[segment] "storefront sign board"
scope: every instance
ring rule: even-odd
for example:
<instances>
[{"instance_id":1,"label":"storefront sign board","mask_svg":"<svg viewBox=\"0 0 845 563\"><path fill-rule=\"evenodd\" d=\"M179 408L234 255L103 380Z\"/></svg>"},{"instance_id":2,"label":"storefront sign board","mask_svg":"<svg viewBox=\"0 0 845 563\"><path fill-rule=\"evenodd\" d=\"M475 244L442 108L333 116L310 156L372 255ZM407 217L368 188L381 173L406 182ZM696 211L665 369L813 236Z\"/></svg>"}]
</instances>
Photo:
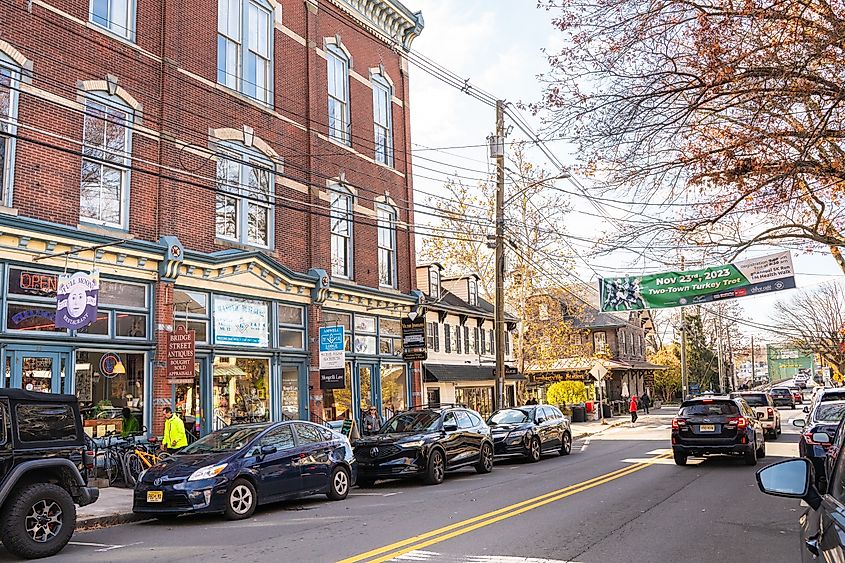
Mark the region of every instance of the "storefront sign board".
<instances>
[{"instance_id":1,"label":"storefront sign board","mask_svg":"<svg viewBox=\"0 0 845 563\"><path fill-rule=\"evenodd\" d=\"M214 324L215 328L214 343L219 344L267 348L269 344L268 319L269 311L267 302L234 298L225 296L214 296Z\"/></svg>"},{"instance_id":2,"label":"storefront sign board","mask_svg":"<svg viewBox=\"0 0 845 563\"><path fill-rule=\"evenodd\" d=\"M86 327L96 321L97 317L99 286L99 274L96 270L89 273L79 272L71 274L63 274L59 276L56 297L56 313L55 324L56 328L64 328L76 330Z\"/></svg>"},{"instance_id":3,"label":"storefront sign board","mask_svg":"<svg viewBox=\"0 0 845 563\"><path fill-rule=\"evenodd\" d=\"M795 288L794 270L789 252L782 252L723 265L696 270L669 272L619 278L605 278L599 281L602 311L622 311L667 308L698 304L754 295Z\"/></svg>"},{"instance_id":4,"label":"storefront sign board","mask_svg":"<svg viewBox=\"0 0 845 563\"><path fill-rule=\"evenodd\" d=\"M186 329L184 325L178 325L173 332L168 334L167 343L167 378L169 384L176 384L193 383L195 378L195 331Z\"/></svg>"},{"instance_id":5,"label":"storefront sign board","mask_svg":"<svg viewBox=\"0 0 845 563\"><path fill-rule=\"evenodd\" d=\"M403 317L401 322L403 349L403 361L422 361L427 360L426 333L426 324L425 315L413 318Z\"/></svg>"},{"instance_id":6,"label":"storefront sign board","mask_svg":"<svg viewBox=\"0 0 845 563\"><path fill-rule=\"evenodd\" d=\"M345 368L345 357L344 326L319 327L319 355L320 389L341 389L345 388L344 372Z\"/></svg>"}]
</instances>

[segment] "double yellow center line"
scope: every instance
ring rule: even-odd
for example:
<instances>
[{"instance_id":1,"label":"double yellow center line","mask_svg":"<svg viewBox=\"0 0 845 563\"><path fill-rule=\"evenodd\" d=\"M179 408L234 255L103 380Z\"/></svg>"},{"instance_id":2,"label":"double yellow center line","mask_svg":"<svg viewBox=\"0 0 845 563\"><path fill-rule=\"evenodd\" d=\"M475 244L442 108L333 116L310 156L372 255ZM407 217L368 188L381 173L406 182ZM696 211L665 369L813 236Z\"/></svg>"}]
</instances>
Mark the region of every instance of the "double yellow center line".
<instances>
[{"instance_id":1,"label":"double yellow center line","mask_svg":"<svg viewBox=\"0 0 845 563\"><path fill-rule=\"evenodd\" d=\"M397 542L339 561L338 563L356 563L360 562L377 563L390 560L415 550L423 549L435 544L529 511L631 474L671 457L670 453L658 455L647 461L636 463L624 468L517 503Z\"/></svg>"}]
</instances>

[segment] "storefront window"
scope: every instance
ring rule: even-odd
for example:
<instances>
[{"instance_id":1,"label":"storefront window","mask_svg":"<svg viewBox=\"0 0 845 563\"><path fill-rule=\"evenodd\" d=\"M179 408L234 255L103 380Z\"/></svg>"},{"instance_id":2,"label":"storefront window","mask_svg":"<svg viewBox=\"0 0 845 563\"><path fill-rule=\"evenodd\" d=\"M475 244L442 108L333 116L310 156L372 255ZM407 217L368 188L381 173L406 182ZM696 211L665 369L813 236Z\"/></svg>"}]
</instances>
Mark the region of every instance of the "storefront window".
<instances>
[{"instance_id":1,"label":"storefront window","mask_svg":"<svg viewBox=\"0 0 845 563\"><path fill-rule=\"evenodd\" d=\"M147 290L145 285L120 282L108 280L100 280L99 301L100 305L120 307L146 308L147 304L146 300Z\"/></svg>"},{"instance_id":2,"label":"storefront window","mask_svg":"<svg viewBox=\"0 0 845 563\"><path fill-rule=\"evenodd\" d=\"M360 397L360 408L362 413L365 413L370 405L374 404L372 400L372 389L374 384L375 368L373 365L368 364L366 365L359 365Z\"/></svg>"},{"instance_id":3,"label":"storefront window","mask_svg":"<svg viewBox=\"0 0 845 563\"><path fill-rule=\"evenodd\" d=\"M328 421L351 419L353 414L351 364L347 362L345 366L344 385L344 389L329 389L323 390L323 418Z\"/></svg>"},{"instance_id":4,"label":"storefront window","mask_svg":"<svg viewBox=\"0 0 845 563\"><path fill-rule=\"evenodd\" d=\"M116 336L122 337L143 338L147 338L147 316L139 314L116 313Z\"/></svg>"},{"instance_id":5,"label":"storefront window","mask_svg":"<svg viewBox=\"0 0 845 563\"><path fill-rule=\"evenodd\" d=\"M350 314L333 312L329 311L324 311L322 317L323 321L322 326L344 326L345 350L349 352L352 350L351 342L352 342L351 320L352 316Z\"/></svg>"},{"instance_id":6,"label":"storefront window","mask_svg":"<svg viewBox=\"0 0 845 563\"><path fill-rule=\"evenodd\" d=\"M385 419L391 417L398 412L407 409L407 398L408 394L407 381L405 366L401 364L382 364L380 376L381 380L382 412Z\"/></svg>"},{"instance_id":7,"label":"storefront window","mask_svg":"<svg viewBox=\"0 0 845 563\"><path fill-rule=\"evenodd\" d=\"M98 312L97 317L95 322L77 331L80 334L109 336L109 316L108 312Z\"/></svg>"},{"instance_id":8,"label":"storefront window","mask_svg":"<svg viewBox=\"0 0 845 563\"><path fill-rule=\"evenodd\" d=\"M379 320L380 336L379 345L381 354L388 355L399 355L402 353L401 334L401 321L392 319L382 318Z\"/></svg>"},{"instance_id":9,"label":"storefront window","mask_svg":"<svg viewBox=\"0 0 845 563\"><path fill-rule=\"evenodd\" d=\"M278 310L279 332L279 348L305 349L304 307L282 304L278 304Z\"/></svg>"},{"instance_id":10,"label":"storefront window","mask_svg":"<svg viewBox=\"0 0 845 563\"><path fill-rule=\"evenodd\" d=\"M205 293L180 289L176 288L173 293L175 317L175 323L185 326L188 331L193 330L195 333L195 339L197 343L208 343L208 304L209 296Z\"/></svg>"},{"instance_id":11,"label":"storefront window","mask_svg":"<svg viewBox=\"0 0 845 563\"><path fill-rule=\"evenodd\" d=\"M108 426L115 425L114 430L120 431L121 408L129 407L140 423L143 419L145 380L145 353L126 353L82 351L76 353L76 391L87 427L101 425L103 420L108 421Z\"/></svg>"},{"instance_id":12,"label":"storefront window","mask_svg":"<svg viewBox=\"0 0 845 563\"><path fill-rule=\"evenodd\" d=\"M216 356L214 360L213 371L213 428L218 429L228 425L237 423L269 421L270 416L269 401L269 359Z\"/></svg>"},{"instance_id":13,"label":"storefront window","mask_svg":"<svg viewBox=\"0 0 845 563\"><path fill-rule=\"evenodd\" d=\"M462 387L456 388L455 392L456 402L478 412L486 419L493 411L493 387L486 386L484 387Z\"/></svg>"},{"instance_id":14,"label":"storefront window","mask_svg":"<svg viewBox=\"0 0 845 563\"><path fill-rule=\"evenodd\" d=\"M295 419L299 418L300 409L299 392L300 388L299 383L299 368L295 366L283 366L281 370L282 390L282 412L287 417Z\"/></svg>"},{"instance_id":15,"label":"storefront window","mask_svg":"<svg viewBox=\"0 0 845 563\"><path fill-rule=\"evenodd\" d=\"M22 388L26 390L49 393L52 389L52 379L53 359L41 357L26 357L22 359Z\"/></svg>"},{"instance_id":16,"label":"storefront window","mask_svg":"<svg viewBox=\"0 0 845 563\"><path fill-rule=\"evenodd\" d=\"M190 383L181 383L175 385L175 412L184 420L186 431L193 433L195 438L200 436L202 424L201 389L200 375L201 371L200 363L195 362L194 367L194 381Z\"/></svg>"},{"instance_id":17,"label":"storefront window","mask_svg":"<svg viewBox=\"0 0 845 563\"><path fill-rule=\"evenodd\" d=\"M356 315L355 320L354 349L354 353L361 354L374 355L378 353L377 348L377 342L376 335L377 327L375 318L366 316Z\"/></svg>"},{"instance_id":18,"label":"storefront window","mask_svg":"<svg viewBox=\"0 0 845 563\"><path fill-rule=\"evenodd\" d=\"M57 329L55 325L55 308L50 308L50 304L21 304L9 303L7 308L6 323L7 330L41 331L66 333L65 329Z\"/></svg>"}]
</instances>

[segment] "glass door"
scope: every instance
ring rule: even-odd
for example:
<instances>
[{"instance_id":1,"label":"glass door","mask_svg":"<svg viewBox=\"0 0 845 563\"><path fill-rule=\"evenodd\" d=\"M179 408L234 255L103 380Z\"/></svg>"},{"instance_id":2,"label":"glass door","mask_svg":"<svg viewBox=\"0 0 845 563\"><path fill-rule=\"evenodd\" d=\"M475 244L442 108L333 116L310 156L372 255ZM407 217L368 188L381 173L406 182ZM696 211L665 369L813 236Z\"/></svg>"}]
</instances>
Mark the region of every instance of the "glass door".
<instances>
[{"instance_id":1,"label":"glass door","mask_svg":"<svg viewBox=\"0 0 845 563\"><path fill-rule=\"evenodd\" d=\"M301 419L304 415L302 407L300 378L301 366L294 364L282 364L281 369L281 407L282 413L285 419Z\"/></svg>"},{"instance_id":2,"label":"glass door","mask_svg":"<svg viewBox=\"0 0 845 563\"><path fill-rule=\"evenodd\" d=\"M378 367L374 364L358 364L358 375L360 387L359 402L359 416L364 417L370 405L377 405L377 397L376 392Z\"/></svg>"},{"instance_id":3,"label":"glass door","mask_svg":"<svg viewBox=\"0 0 845 563\"><path fill-rule=\"evenodd\" d=\"M175 413L183 419L186 431L189 435L189 441L193 441L207 432L204 414L204 404L203 392L205 387L202 382L205 369L205 362L201 360L194 363L194 379L190 381L181 381L172 385L173 391L173 402Z\"/></svg>"},{"instance_id":4,"label":"glass door","mask_svg":"<svg viewBox=\"0 0 845 563\"><path fill-rule=\"evenodd\" d=\"M20 350L11 350L11 369L10 386L38 392L65 393L71 393L66 377L68 358L68 354L60 352L47 352Z\"/></svg>"}]
</instances>

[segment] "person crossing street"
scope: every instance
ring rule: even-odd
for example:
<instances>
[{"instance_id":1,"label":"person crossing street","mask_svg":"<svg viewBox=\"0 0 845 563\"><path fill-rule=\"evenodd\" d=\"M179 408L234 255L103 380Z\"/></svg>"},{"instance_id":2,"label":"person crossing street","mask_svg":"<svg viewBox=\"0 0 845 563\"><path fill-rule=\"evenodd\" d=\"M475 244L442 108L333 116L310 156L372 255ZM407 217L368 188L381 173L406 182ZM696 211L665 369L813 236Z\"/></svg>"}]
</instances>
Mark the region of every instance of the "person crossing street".
<instances>
[{"instance_id":1,"label":"person crossing street","mask_svg":"<svg viewBox=\"0 0 845 563\"><path fill-rule=\"evenodd\" d=\"M634 427L638 417L637 410L638 410L637 399L636 395L632 395L630 399L629 408L630 413L631 417L631 427Z\"/></svg>"}]
</instances>

